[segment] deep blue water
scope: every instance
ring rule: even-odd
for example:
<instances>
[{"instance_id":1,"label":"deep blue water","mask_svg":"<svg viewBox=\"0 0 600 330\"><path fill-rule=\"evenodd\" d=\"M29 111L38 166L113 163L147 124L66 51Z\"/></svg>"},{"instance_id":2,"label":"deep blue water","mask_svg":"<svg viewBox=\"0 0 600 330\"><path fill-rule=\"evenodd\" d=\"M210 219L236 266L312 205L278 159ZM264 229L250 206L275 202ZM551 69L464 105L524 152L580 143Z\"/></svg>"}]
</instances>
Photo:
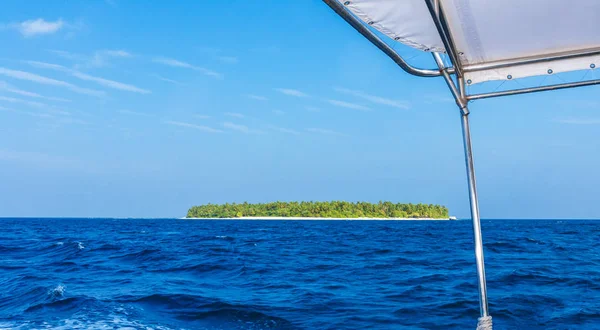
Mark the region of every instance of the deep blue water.
<instances>
[{"instance_id":1,"label":"deep blue water","mask_svg":"<svg viewBox=\"0 0 600 330\"><path fill-rule=\"evenodd\" d=\"M0 219L0 328L165 329L474 329L479 313L470 221L211 221L95 219ZM491 220L483 222L490 307L496 329L600 329L600 221L542 221Z\"/></svg>"}]
</instances>

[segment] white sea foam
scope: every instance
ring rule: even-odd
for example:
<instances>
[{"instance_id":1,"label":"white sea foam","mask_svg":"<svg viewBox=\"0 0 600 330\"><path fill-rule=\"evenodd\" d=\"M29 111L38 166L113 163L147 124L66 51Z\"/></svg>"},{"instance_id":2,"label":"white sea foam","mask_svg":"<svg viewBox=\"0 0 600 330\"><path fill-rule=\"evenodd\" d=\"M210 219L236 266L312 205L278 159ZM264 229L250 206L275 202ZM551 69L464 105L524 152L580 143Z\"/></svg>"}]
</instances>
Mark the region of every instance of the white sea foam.
<instances>
[{"instance_id":1,"label":"white sea foam","mask_svg":"<svg viewBox=\"0 0 600 330\"><path fill-rule=\"evenodd\" d=\"M113 329L125 330L136 329L170 330L171 328L163 326L149 325L133 320L129 320L117 315L111 314L104 320L86 320L85 318L77 319L79 318L61 320L56 323L52 323L45 322L42 324L34 324L31 322L19 323L0 323L0 330L9 329L29 329L33 328L38 329L52 329L59 330L82 329L104 330Z\"/></svg>"},{"instance_id":2,"label":"white sea foam","mask_svg":"<svg viewBox=\"0 0 600 330\"><path fill-rule=\"evenodd\" d=\"M58 246L62 246L65 244L62 242L57 242L56 245Z\"/></svg>"},{"instance_id":3,"label":"white sea foam","mask_svg":"<svg viewBox=\"0 0 600 330\"><path fill-rule=\"evenodd\" d=\"M61 297L63 296L66 289L66 286L60 284L48 292L49 295L53 297Z\"/></svg>"},{"instance_id":4,"label":"white sea foam","mask_svg":"<svg viewBox=\"0 0 600 330\"><path fill-rule=\"evenodd\" d=\"M77 242L78 246L79 251L80 250L83 250L85 247L82 242Z\"/></svg>"}]
</instances>

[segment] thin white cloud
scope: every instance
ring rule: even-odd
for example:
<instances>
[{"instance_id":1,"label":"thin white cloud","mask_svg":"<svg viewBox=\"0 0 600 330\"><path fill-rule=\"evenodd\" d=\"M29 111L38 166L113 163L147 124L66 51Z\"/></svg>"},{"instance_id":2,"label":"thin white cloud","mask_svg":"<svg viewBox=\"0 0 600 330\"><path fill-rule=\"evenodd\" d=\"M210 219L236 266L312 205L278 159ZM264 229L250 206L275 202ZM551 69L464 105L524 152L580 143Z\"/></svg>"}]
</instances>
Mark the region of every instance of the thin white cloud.
<instances>
[{"instance_id":1,"label":"thin white cloud","mask_svg":"<svg viewBox=\"0 0 600 330\"><path fill-rule=\"evenodd\" d=\"M277 115L284 115L285 113L284 111L278 110L273 110L273 113Z\"/></svg>"},{"instance_id":2,"label":"thin white cloud","mask_svg":"<svg viewBox=\"0 0 600 330\"><path fill-rule=\"evenodd\" d=\"M295 130L281 127L273 126L270 127L270 128L276 131L283 133L295 135L300 135L301 133Z\"/></svg>"},{"instance_id":3,"label":"thin white cloud","mask_svg":"<svg viewBox=\"0 0 600 330\"><path fill-rule=\"evenodd\" d=\"M236 64L240 61L239 60L237 57L233 56L219 56L218 58L221 62L229 64Z\"/></svg>"},{"instance_id":4,"label":"thin white cloud","mask_svg":"<svg viewBox=\"0 0 600 330\"><path fill-rule=\"evenodd\" d=\"M223 114L230 117L240 118L244 118L245 116L243 114L237 113L236 113L227 112Z\"/></svg>"},{"instance_id":5,"label":"thin white cloud","mask_svg":"<svg viewBox=\"0 0 600 330\"><path fill-rule=\"evenodd\" d=\"M8 26L15 29L21 33L25 37L33 37L39 35L52 34L57 32L65 26L65 22L61 19L54 21L47 21L41 18L33 20L28 20L18 23L13 23Z\"/></svg>"},{"instance_id":6,"label":"thin white cloud","mask_svg":"<svg viewBox=\"0 0 600 330\"><path fill-rule=\"evenodd\" d=\"M83 62L76 65L75 68L98 68L112 65L111 64L111 58L132 58L133 56L132 54L126 51L122 50L101 50L93 53L93 55L89 57L84 57Z\"/></svg>"},{"instance_id":7,"label":"thin white cloud","mask_svg":"<svg viewBox=\"0 0 600 330\"><path fill-rule=\"evenodd\" d=\"M345 136L346 136L345 134L332 130L328 129L316 128L307 128L306 130L310 132L322 134L326 135Z\"/></svg>"},{"instance_id":8,"label":"thin white cloud","mask_svg":"<svg viewBox=\"0 0 600 330\"><path fill-rule=\"evenodd\" d=\"M354 96L360 98L364 99L370 102L406 110L406 109L410 109L410 105L408 102L404 101L395 100L377 96L365 93L360 91L348 89L344 88L337 87L333 89L338 92Z\"/></svg>"},{"instance_id":9,"label":"thin white cloud","mask_svg":"<svg viewBox=\"0 0 600 330\"><path fill-rule=\"evenodd\" d=\"M98 50L93 53L89 55L78 54L62 50L47 50L50 52L63 58L76 62L75 68L81 69L82 68L96 68L108 66L111 64L111 59L118 58L123 59L135 57L131 53L124 50Z\"/></svg>"},{"instance_id":10,"label":"thin white cloud","mask_svg":"<svg viewBox=\"0 0 600 330\"><path fill-rule=\"evenodd\" d=\"M42 96L42 95L36 93L23 90L22 90L10 85L4 81L0 81L0 90L6 91L12 93L34 98L38 98L52 101L65 102L71 102L71 100L62 98Z\"/></svg>"},{"instance_id":11,"label":"thin white cloud","mask_svg":"<svg viewBox=\"0 0 600 330\"><path fill-rule=\"evenodd\" d=\"M3 111L15 113L23 115L27 115L35 117L44 118L53 118L55 117L47 113L42 113L25 111L21 111L10 108L5 108L7 107L0 106L0 111Z\"/></svg>"},{"instance_id":12,"label":"thin white cloud","mask_svg":"<svg viewBox=\"0 0 600 330\"><path fill-rule=\"evenodd\" d=\"M160 80L174 84L179 85L184 85L184 84L178 81L168 78L162 76L157 74L153 74L152 76Z\"/></svg>"},{"instance_id":13,"label":"thin white cloud","mask_svg":"<svg viewBox=\"0 0 600 330\"><path fill-rule=\"evenodd\" d=\"M28 64L31 66L44 69L49 69L54 70L67 72L71 70L61 65L43 62L35 61L23 61L23 62Z\"/></svg>"},{"instance_id":14,"label":"thin white cloud","mask_svg":"<svg viewBox=\"0 0 600 330\"><path fill-rule=\"evenodd\" d=\"M311 106L307 106L304 108L308 111L313 112L320 112L320 109L316 107Z\"/></svg>"},{"instance_id":15,"label":"thin white cloud","mask_svg":"<svg viewBox=\"0 0 600 330\"><path fill-rule=\"evenodd\" d=\"M223 63L230 64L236 64L239 62L239 58L235 56L232 56L224 54L223 53L222 49L213 47L199 47L198 50L203 53L207 54Z\"/></svg>"},{"instance_id":16,"label":"thin white cloud","mask_svg":"<svg viewBox=\"0 0 600 330\"><path fill-rule=\"evenodd\" d=\"M47 111L56 114L66 116L70 116L71 114L70 112L62 110L50 108L50 109L45 110Z\"/></svg>"},{"instance_id":17,"label":"thin white cloud","mask_svg":"<svg viewBox=\"0 0 600 330\"><path fill-rule=\"evenodd\" d=\"M333 105L350 109L364 111L369 111L373 110L368 107L358 104L342 101L329 99L331 100L327 100L327 102Z\"/></svg>"},{"instance_id":18,"label":"thin white cloud","mask_svg":"<svg viewBox=\"0 0 600 330\"><path fill-rule=\"evenodd\" d=\"M47 50L47 51L55 54L63 58L71 60L82 60L86 57L85 56L78 54L76 54L69 52L61 50L55 50L49 49L51 50Z\"/></svg>"},{"instance_id":19,"label":"thin white cloud","mask_svg":"<svg viewBox=\"0 0 600 330\"><path fill-rule=\"evenodd\" d=\"M161 57L153 58L153 62L162 64L167 65L172 67L176 67L189 69L197 71L205 75L214 77L219 79L223 79L223 75L217 72L185 62L174 59Z\"/></svg>"},{"instance_id":20,"label":"thin white cloud","mask_svg":"<svg viewBox=\"0 0 600 330\"><path fill-rule=\"evenodd\" d=\"M74 85L70 83L46 77L23 71L7 69L7 68L0 67L0 75L17 79L35 82L41 84L57 86L63 87L75 92L82 94L101 97L105 95L105 92L101 91L84 88Z\"/></svg>"},{"instance_id":21,"label":"thin white cloud","mask_svg":"<svg viewBox=\"0 0 600 330\"><path fill-rule=\"evenodd\" d=\"M73 70L60 65L42 62L34 61L23 61L35 67L42 68L50 69L60 71L68 73L73 76L82 80L91 81L95 82L103 86L115 89L120 90L144 94L152 93L148 90L144 89L132 85L98 77L92 76L79 71Z\"/></svg>"},{"instance_id":22,"label":"thin white cloud","mask_svg":"<svg viewBox=\"0 0 600 330\"><path fill-rule=\"evenodd\" d=\"M136 93L147 94L151 93L149 90L143 89L132 85L119 82L98 77L92 76L78 71L74 71L70 73L76 77L83 80L93 81L101 85L111 88L126 91L134 92Z\"/></svg>"},{"instance_id":23,"label":"thin white cloud","mask_svg":"<svg viewBox=\"0 0 600 330\"><path fill-rule=\"evenodd\" d=\"M174 121L165 121L166 124L183 127L196 129L204 132L213 133L223 133L223 131L218 129L213 128L206 126L193 124L184 122Z\"/></svg>"},{"instance_id":24,"label":"thin white cloud","mask_svg":"<svg viewBox=\"0 0 600 330\"><path fill-rule=\"evenodd\" d=\"M279 88L275 88L275 90L279 92L289 96L302 97L309 97L309 95L301 91L295 89Z\"/></svg>"},{"instance_id":25,"label":"thin white cloud","mask_svg":"<svg viewBox=\"0 0 600 330\"><path fill-rule=\"evenodd\" d=\"M70 118L62 118L58 120L59 125L60 124L72 124L85 125L89 125L90 123L86 121L80 119Z\"/></svg>"},{"instance_id":26,"label":"thin white cloud","mask_svg":"<svg viewBox=\"0 0 600 330\"><path fill-rule=\"evenodd\" d=\"M247 97L255 100L262 101L268 101L268 98L263 96L251 94L246 94Z\"/></svg>"},{"instance_id":27,"label":"thin white cloud","mask_svg":"<svg viewBox=\"0 0 600 330\"><path fill-rule=\"evenodd\" d=\"M0 96L0 101L3 101L13 103L23 104L34 107L42 108L48 106L45 104L40 102L30 101L14 98L10 97Z\"/></svg>"},{"instance_id":28,"label":"thin white cloud","mask_svg":"<svg viewBox=\"0 0 600 330\"><path fill-rule=\"evenodd\" d=\"M132 57L134 56L130 53L124 50L105 50L101 52L109 56L116 57L120 57L127 58Z\"/></svg>"},{"instance_id":29,"label":"thin white cloud","mask_svg":"<svg viewBox=\"0 0 600 330\"><path fill-rule=\"evenodd\" d=\"M246 126L242 125L235 124L230 122L225 122L224 124L223 122L223 127L240 132L247 134L264 134L264 132L263 131L251 129Z\"/></svg>"},{"instance_id":30,"label":"thin white cloud","mask_svg":"<svg viewBox=\"0 0 600 330\"><path fill-rule=\"evenodd\" d=\"M577 125L600 125L600 119L588 118L565 118L561 119L556 119L553 121L564 124Z\"/></svg>"}]
</instances>

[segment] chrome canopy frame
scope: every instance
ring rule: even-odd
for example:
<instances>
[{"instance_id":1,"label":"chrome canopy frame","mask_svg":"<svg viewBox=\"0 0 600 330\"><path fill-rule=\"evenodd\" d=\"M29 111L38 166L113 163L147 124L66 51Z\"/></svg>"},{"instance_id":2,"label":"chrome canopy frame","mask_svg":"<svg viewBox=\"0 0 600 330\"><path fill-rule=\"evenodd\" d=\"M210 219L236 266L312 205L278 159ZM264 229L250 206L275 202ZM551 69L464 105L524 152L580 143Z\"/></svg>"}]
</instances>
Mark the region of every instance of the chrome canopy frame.
<instances>
[{"instance_id":1,"label":"chrome canopy frame","mask_svg":"<svg viewBox=\"0 0 600 330\"><path fill-rule=\"evenodd\" d=\"M600 55L600 48L589 49L506 60L480 64L462 65L458 59L458 53L451 38L442 7L438 0L424 0L427 4L438 32L445 47L449 58L453 66L445 68L448 75L454 75L457 80L462 77L464 72L475 72L493 69L516 67L523 65L545 62L550 62L573 58L589 56ZM405 60L350 12L337 0L322 0L325 3L369 41L382 51L407 73L421 77L434 77L445 76L442 69L427 69L417 68L411 65ZM546 91L552 90L595 85L600 84L600 79L593 79L580 82L572 82L525 88L476 94L464 93L463 102L488 98ZM458 91L459 87L456 82L454 86Z\"/></svg>"},{"instance_id":2,"label":"chrome canopy frame","mask_svg":"<svg viewBox=\"0 0 600 330\"><path fill-rule=\"evenodd\" d=\"M600 48L551 54L547 55L491 62L482 64L464 65L460 62L457 51L444 14L443 6L439 0L424 0L451 62L452 67L446 67L440 53L433 52L433 57L438 69L423 69L413 67L349 11L344 8L351 2L347 1L342 5L338 0L322 0L340 16L368 40L381 50L405 71L413 75L423 77L443 77L460 110L470 206L473 228L475 256L477 268L480 310L480 317L478 323L477 330L492 330L491 317L489 313L480 218L470 131L468 103L473 100L570 88L595 85L600 84L600 79L556 84L527 88L513 89L475 94L467 94L465 86L464 73L503 68L509 68L529 64L558 61L571 58L600 55Z\"/></svg>"}]
</instances>

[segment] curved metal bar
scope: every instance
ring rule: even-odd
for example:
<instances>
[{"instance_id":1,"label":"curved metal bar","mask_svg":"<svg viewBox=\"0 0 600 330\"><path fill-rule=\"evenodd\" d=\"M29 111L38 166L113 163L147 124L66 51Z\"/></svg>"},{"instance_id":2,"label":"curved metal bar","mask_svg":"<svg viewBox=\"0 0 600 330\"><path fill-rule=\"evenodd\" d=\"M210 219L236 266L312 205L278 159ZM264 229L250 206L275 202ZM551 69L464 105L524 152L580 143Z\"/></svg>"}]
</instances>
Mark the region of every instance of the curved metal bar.
<instances>
[{"instance_id":1,"label":"curved metal bar","mask_svg":"<svg viewBox=\"0 0 600 330\"><path fill-rule=\"evenodd\" d=\"M443 74L438 70L415 68L409 64L380 38L372 32L358 19L345 9L343 5L336 0L322 0L326 4L363 36L382 51L406 72L416 76L425 77L437 77ZM453 68L448 68L449 74L454 72Z\"/></svg>"}]
</instances>

